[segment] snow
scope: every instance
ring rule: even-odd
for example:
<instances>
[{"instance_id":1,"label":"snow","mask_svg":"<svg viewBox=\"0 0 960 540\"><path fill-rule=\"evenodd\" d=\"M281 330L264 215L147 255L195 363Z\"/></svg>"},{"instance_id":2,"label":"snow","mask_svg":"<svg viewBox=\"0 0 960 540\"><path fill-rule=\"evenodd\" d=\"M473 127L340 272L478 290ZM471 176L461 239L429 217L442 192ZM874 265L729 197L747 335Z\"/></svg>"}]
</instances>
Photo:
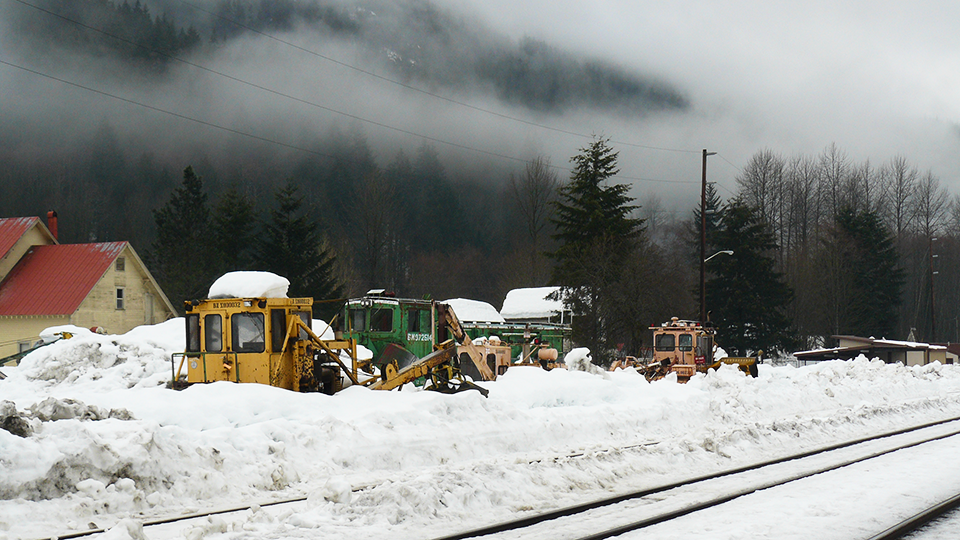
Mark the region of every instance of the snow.
<instances>
[{"instance_id":1,"label":"snow","mask_svg":"<svg viewBox=\"0 0 960 540\"><path fill-rule=\"evenodd\" d=\"M98 538L399 538L425 538L570 505L932 420L960 415L960 368L950 365L903 366L860 358L801 367L760 365L760 376L753 380L729 365L679 385L671 378L649 383L633 369L604 372L589 363L589 350L575 349L564 359L570 369L511 368L495 382L478 383L490 390L488 399L473 391L447 396L409 386L388 393L354 386L335 395L301 394L256 384L213 383L175 391L164 387L171 376L170 354L183 350L182 318L116 335L80 334L32 352L0 382L0 420L16 419L23 430L20 436L0 428L0 539L41 538L100 527L108 530ZM713 512L707 530L701 517L684 526L660 525L634 537L655 538L769 538L840 537L851 516L823 504L813 505L830 485L811 481L806 491L809 505L791 495L756 494L733 512ZM292 497L307 497L293 508L261 507L155 530L140 527L145 520L206 510L247 506ZM953 487L959 479L955 445L935 454L939 477L918 473L931 493ZM855 508L858 522L891 519L878 494ZM914 457L894 461L905 477L929 460ZM892 481L872 486L880 492L896 485ZM790 524L775 518L789 509Z\"/></svg>"},{"instance_id":2,"label":"snow","mask_svg":"<svg viewBox=\"0 0 960 540\"><path fill-rule=\"evenodd\" d=\"M40 339L45 343L50 343L61 339L62 335L66 333L76 336L84 335L88 335L93 332L89 329L72 325L59 325L44 329L39 335Z\"/></svg>"},{"instance_id":3,"label":"snow","mask_svg":"<svg viewBox=\"0 0 960 540\"><path fill-rule=\"evenodd\" d=\"M224 274L214 282L209 291L208 298L287 298L287 292L290 283L288 279L269 272L249 271L238 271Z\"/></svg>"},{"instance_id":4,"label":"snow","mask_svg":"<svg viewBox=\"0 0 960 540\"><path fill-rule=\"evenodd\" d=\"M547 296L558 291L560 287L536 287L510 290L507 294L500 312L503 317L508 320L515 320L547 318L560 314L563 309L563 303L559 300L548 300Z\"/></svg>"},{"instance_id":5,"label":"snow","mask_svg":"<svg viewBox=\"0 0 960 540\"><path fill-rule=\"evenodd\" d=\"M460 298L445 300L443 303L450 305L460 321L465 322L494 323L504 323L505 319L501 315L493 306L485 302Z\"/></svg>"}]
</instances>

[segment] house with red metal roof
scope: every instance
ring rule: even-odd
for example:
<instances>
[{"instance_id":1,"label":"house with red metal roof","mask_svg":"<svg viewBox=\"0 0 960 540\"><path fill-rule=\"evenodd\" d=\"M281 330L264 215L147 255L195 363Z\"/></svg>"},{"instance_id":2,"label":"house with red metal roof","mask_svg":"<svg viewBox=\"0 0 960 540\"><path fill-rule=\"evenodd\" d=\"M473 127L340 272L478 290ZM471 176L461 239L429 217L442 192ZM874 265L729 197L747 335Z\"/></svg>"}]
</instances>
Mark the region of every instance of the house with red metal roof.
<instances>
[{"instance_id":1,"label":"house with red metal roof","mask_svg":"<svg viewBox=\"0 0 960 540\"><path fill-rule=\"evenodd\" d=\"M38 245L52 245L57 243L56 237L44 224L38 217L21 217L17 218L0 218L0 283L23 256L30 247ZM53 214L50 219L56 219ZM51 220L51 224L56 222Z\"/></svg>"},{"instance_id":2,"label":"house with red metal roof","mask_svg":"<svg viewBox=\"0 0 960 540\"><path fill-rule=\"evenodd\" d=\"M33 346L42 330L52 326L73 325L88 328L102 328L111 333L124 333L139 325L158 323L176 315L175 310L129 242L112 242L81 244L58 244L56 238L56 213L50 213L47 227L37 218L0 218L0 358L14 354Z\"/></svg>"}]
</instances>

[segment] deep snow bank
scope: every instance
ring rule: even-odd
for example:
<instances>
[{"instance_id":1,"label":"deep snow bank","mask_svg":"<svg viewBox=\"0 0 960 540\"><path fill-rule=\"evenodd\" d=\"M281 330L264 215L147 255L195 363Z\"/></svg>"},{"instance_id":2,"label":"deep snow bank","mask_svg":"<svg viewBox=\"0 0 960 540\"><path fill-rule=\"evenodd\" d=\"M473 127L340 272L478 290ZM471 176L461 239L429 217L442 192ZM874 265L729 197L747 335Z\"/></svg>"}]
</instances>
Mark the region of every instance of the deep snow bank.
<instances>
[{"instance_id":1,"label":"deep snow bank","mask_svg":"<svg viewBox=\"0 0 960 540\"><path fill-rule=\"evenodd\" d=\"M468 523L508 517L513 512L559 506L589 497L759 459L960 412L960 370L953 366L905 367L861 359L802 368L761 366L760 377L752 380L730 366L680 385L669 379L649 383L633 369L605 372L513 367L495 383L481 383L491 391L486 400L475 391L446 396L406 386L400 393L351 388L334 396L295 393L259 385L211 384L175 391L164 388L170 377L169 353L182 351L183 321L177 320L118 336L91 335L59 342L34 352L0 384L0 409L28 426L22 436L0 429L0 535L40 537L94 521L108 525L128 516L165 514L270 499L282 493L310 494L307 509L286 517L281 525L258 524L253 516L243 527L288 526L350 536L351 527L392 523L416 538L425 522Z\"/></svg>"}]
</instances>

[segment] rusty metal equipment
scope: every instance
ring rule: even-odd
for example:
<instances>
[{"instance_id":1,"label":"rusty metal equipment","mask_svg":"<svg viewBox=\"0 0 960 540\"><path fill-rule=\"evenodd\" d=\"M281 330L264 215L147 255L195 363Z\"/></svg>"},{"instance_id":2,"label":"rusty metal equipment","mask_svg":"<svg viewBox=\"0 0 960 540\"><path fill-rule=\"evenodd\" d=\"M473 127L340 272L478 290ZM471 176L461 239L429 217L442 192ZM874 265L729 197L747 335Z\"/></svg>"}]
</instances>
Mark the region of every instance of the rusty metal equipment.
<instances>
[{"instance_id":1,"label":"rusty metal equipment","mask_svg":"<svg viewBox=\"0 0 960 540\"><path fill-rule=\"evenodd\" d=\"M229 298L185 302L187 351L172 355L171 366L174 385L223 381L265 384L296 391L333 394L347 386L360 385L387 390L400 387L421 378L427 379L442 378L444 383L433 389L446 392L468 389L482 389L463 380L456 362L456 346L446 342L434 352L421 358L394 356L377 369L357 359L357 341L353 339L322 339L312 330L312 298ZM186 380L181 378L186 364Z\"/></svg>"},{"instance_id":2,"label":"rusty metal equipment","mask_svg":"<svg viewBox=\"0 0 960 540\"><path fill-rule=\"evenodd\" d=\"M711 326L705 326L698 322L683 320L673 317L671 321L649 327L653 332L654 349L652 361L639 368L649 380L661 379L670 373L675 373L679 382L687 382L696 372L705 373L711 368L716 369L723 364L736 365L742 371L754 377L758 374L757 366L762 360L762 351L755 357L726 357L715 359L715 329Z\"/></svg>"}]
</instances>

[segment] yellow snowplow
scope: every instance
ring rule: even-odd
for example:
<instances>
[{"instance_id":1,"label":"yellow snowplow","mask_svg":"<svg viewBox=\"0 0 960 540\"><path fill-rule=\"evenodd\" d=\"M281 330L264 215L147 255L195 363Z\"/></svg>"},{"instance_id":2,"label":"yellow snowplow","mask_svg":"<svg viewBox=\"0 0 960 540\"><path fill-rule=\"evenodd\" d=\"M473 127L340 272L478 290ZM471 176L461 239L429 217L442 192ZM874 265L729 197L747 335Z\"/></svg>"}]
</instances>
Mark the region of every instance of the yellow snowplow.
<instances>
[{"instance_id":1,"label":"yellow snowplow","mask_svg":"<svg viewBox=\"0 0 960 540\"><path fill-rule=\"evenodd\" d=\"M649 327L653 332L654 343L653 360L641 368L648 380L660 379L670 373L675 373L679 382L686 382L697 372L705 373L711 368L717 369L723 364L736 365L742 371L754 377L758 375L758 365L762 360L762 351L755 357L724 357L715 359L715 329L711 326L703 326L698 322L681 320L674 316L671 321Z\"/></svg>"},{"instance_id":2,"label":"yellow snowplow","mask_svg":"<svg viewBox=\"0 0 960 540\"><path fill-rule=\"evenodd\" d=\"M487 391L463 379L457 365L456 344L451 341L439 344L436 351L421 358L415 358L401 366L396 358L380 367L377 373L366 372L370 364L361 364L357 358L357 343L355 339L321 339L312 328L312 298L230 298L185 301L186 323L186 351L172 355L171 368L174 385L220 381L265 384L296 391L332 394L349 385L359 385L388 390L422 378L435 390L449 392L472 389Z\"/></svg>"}]
</instances>

